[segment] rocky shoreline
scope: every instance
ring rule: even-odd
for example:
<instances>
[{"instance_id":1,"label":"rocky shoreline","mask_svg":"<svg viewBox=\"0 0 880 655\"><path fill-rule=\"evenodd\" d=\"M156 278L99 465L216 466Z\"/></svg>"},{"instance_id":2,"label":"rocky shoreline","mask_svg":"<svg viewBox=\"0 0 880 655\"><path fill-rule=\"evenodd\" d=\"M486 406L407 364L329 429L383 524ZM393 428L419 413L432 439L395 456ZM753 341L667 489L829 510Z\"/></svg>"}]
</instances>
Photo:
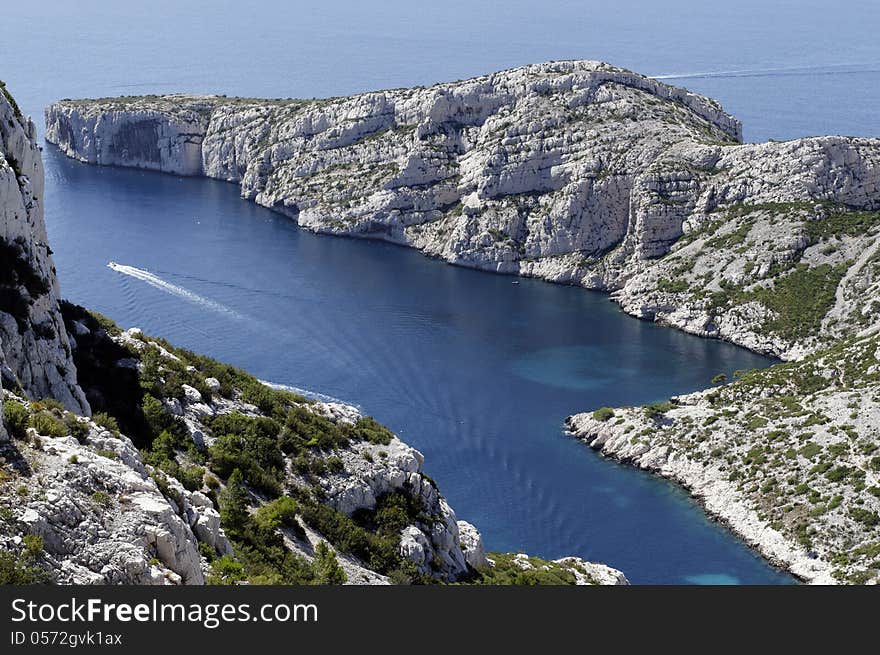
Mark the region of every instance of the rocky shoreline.
<instances>
[{"instance_id":1,"label":"rocky shoreline","mask_svg":"<svg viewBox=\"0 0 880 655\"><path fill-rule=\"evenodd\" d=\"M811 584L880 583L880 534L880 459L877 455L880 412L880 341L875 330L792 363L750 372L730 384L644 407L606 408L569 417L566 423L572 435L605 455L643 468L679 483L704 505L708 513L720 519L769 560Z\"/></svg>"},{"instance_id":2,"label":"rocky shoreline","mask_svg":"<svg viewBox=\"0 0 880 655\"><path fill-rule=\"evenodd\" d=\"M818 562L805 551L766 524L741 499L734 486L728 483L725 476L714 470L676 456L663 447L654 449L632 448L627 439L616 438L600 425L589 423L588 414L570 416L566 421L567 433L603 455L658 475L684 488L710 518L722 524L774 566L790 573L800 580L810 584L837 584L831 573L832 567L824 562Z\"/></svg>"}]
</instances>

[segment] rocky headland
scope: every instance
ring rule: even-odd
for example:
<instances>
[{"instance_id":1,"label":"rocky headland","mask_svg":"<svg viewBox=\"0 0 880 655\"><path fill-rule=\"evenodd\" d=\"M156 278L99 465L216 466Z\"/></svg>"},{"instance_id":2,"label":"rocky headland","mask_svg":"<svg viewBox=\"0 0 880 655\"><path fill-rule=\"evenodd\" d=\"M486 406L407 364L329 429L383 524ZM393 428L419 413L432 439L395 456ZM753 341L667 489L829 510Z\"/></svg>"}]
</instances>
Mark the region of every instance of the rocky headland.
<instances>
[{"instance_id":1,"label":"rocky headland","mask_svg":"<svg viewBox=\"0 0 880 655\"><path fill-rule=\"evenodd\" d=\"M822 136L781 143L741 144L741 125L714 101L607 64L582 60L526 66L465 81L320 100L275 100L175 95L61 101L46 108L47 139L80 161L210 177L240 184L242 196L291 217L305 228L319 232L393 241L461 266L529 276L611 292L624 311L701 335L725 339L763 353L791 360L879 319L876 214L880 206L880 140ZM790 296L803 291L815 297L808 306L794 307Z\"/></svg>"}]
</instances>

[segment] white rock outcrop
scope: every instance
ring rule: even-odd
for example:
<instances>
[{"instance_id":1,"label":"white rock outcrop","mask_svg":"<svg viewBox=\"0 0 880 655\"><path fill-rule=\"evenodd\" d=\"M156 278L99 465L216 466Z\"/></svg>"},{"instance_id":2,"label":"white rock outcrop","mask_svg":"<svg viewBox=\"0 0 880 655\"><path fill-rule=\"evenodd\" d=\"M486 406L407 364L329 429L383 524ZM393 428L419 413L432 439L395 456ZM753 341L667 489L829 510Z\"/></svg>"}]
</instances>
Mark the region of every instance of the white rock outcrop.
<instances>
[{"instance_id":1,"label":"white rock outcrop","mask_svg":"<svg viewBox=\"0 0 880 655\"><path fill-rule=\"evenodd\" d=\"M9 516L0 521L0 545L12 551L21 540L21 534L33 534L42 539L44 557L56 583L64 584L204 584L207 565L197 547L201 540L223 553L231 552L212 502L204 497L196 498L174 482L179 503L166 498L143 463L140 454L128 438L110 432L84 419L79 419L88 431L84 438L40 436L32 427L26 441L7 442L4 453L16 453L9 463L24 474L15 477L14 484L0 485L0 505L11 510Z\"/></svg>"}]
</instances>

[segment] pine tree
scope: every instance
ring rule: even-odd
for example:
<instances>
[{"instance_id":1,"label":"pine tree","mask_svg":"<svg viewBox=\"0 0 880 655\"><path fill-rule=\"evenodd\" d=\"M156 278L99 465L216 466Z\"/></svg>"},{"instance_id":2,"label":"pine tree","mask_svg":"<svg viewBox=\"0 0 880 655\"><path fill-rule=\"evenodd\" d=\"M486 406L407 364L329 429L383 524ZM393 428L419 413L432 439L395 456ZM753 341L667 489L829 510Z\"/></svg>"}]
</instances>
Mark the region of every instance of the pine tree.
<instances>
[{"instance_id":1,"label":"pine tree","mask_svg":"<svg viewBox=\"0 0 880 655\"><path fill-rule=\"evenodd\" d=\"M340 585L345 583L347 579L346 574L340 565L333 550L328 546L326 542L322 541L316 546L316 554L312 564L315 575L315 584L332 585Z\"/></svg>"},{"instance_id":2,"label":"pine tree","mask_svg":"<svg viewBox=\"0 0 880 655\"><path fill-rule=\"evenodd\" d=\"M221 523L226 530L232 534L241 533L247 524L250 518L248 510L248 496L243 475L237 467L228 478L226 487L221 496Z\"/></svg>"}]
</instances>

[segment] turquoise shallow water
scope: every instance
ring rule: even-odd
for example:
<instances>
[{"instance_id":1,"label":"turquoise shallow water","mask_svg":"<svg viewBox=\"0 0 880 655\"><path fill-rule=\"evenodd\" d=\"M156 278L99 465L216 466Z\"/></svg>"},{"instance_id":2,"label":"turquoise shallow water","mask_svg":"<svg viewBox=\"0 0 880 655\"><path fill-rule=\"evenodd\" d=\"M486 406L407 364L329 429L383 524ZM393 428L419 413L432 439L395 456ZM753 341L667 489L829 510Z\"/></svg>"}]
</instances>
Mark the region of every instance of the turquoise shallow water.
<instances>
[{"instance_id":1,"label":"turquoise shallow water","mask_svg":"<svg viewBox=\"0 0 880 655\"><path fill-rule=\"evenodd\" d=\"M680 489L634 469L606 461L561 433L565 415L599 406L649 402L705 386L713 374L768 364L766 360L726 344L702 340L625 317L603 295L526 280L512 286L511 279L454 268L389 245L305 234L283 218L239 200L235 187L216 182L83 166L47 147L47 222L65 295L119 320L247 368L264 379L316 391L357 404L388 424L427 455L427 467L461 516L480 526L491 549L526 551L550 557L574 554L609 562L640 583L791 583L705 515ZM875 135L880 87L880 46L874 34L879 9L872 1L767 3L751 0L725 5L678 0L661 3L557 0L490 2L456 0L430 4L390 0L379 4L332 0L321 3L156 0L150 3L49 1L5 7L1 74L25 111L39 117L43 106L57 98L185 91L272 97L314 97L451 80L531 62L569 58L604 59L714 96L743 120L750 141L828 133Z\"/></svg>"}]
</instances>

